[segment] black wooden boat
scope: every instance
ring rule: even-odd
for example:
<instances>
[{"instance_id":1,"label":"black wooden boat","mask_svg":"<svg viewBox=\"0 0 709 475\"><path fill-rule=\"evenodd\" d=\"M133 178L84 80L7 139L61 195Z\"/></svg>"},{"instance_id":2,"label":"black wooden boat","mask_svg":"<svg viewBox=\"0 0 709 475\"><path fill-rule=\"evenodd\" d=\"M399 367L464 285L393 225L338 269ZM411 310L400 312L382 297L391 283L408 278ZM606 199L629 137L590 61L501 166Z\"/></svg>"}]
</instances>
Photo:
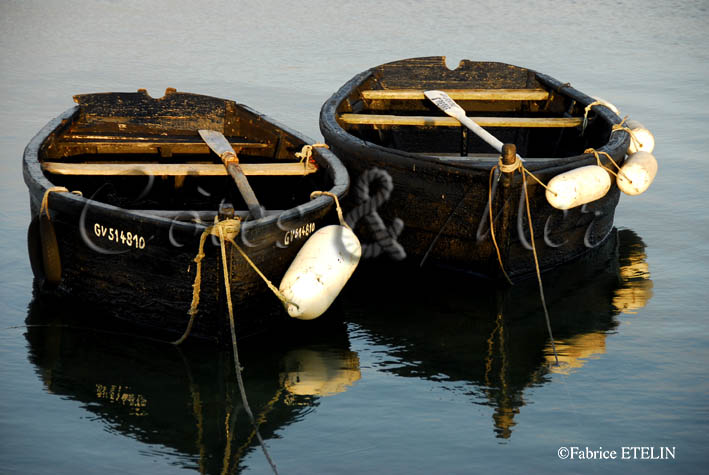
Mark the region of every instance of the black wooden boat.
<instances>
[{"instance_id":1,"label":"black wooden boat","mask_svg":"<svg viewBox=\"0 0 709 475\"><path fill-rule=\"evenodd\" d=\"M309 157L299 152L314 142L243 105L228 100L168 90L163 98L151 98L144 89L134 93L105 93L74 96L77 105L50 122L29 143L24 152L23 173L29 192L33 219L28 235L30 257L41 288L96 304L101 312L157 329L181 333L187 325L197 266L194 261L203 231L218 219L241 219L240 230L235 240L262 273L277 284L311 232L336 220L333 199L323 196L310 200L311 191L328 191L341 198L349 187L348 171L327 148L313 148ZM228 274L239 336L259 331L286 315L279 301L234 246L228 245ZM225 290L219 238L207 238L202 262L199 311L192 334L207 337L229 335L225 312ZM225 167L197 133L202 128L222 133L239 155L238 163L265 211L255 220ZM39 212L44 198L48 209Z\"/></svg>"},{"instance_id":2,"label":"black wooden boat","mask_svg":"<svg viewBox=\"0 0 709 475\"><path fill-rule=\"evenodd\" d=\"M491 181L491 169L496 166L501 155L452 117L446 117L423 93L434 88L445 91L479 124L504 143L514 144L525 168L545 184L558 174L598 162L596 155L585 150L595 148L604 165L610 165L606 153L622 166L630 138L625 131L614 132L611 127L622 120L606 106L593 106L586 115L586 108L596 100L546 75L531 70L502 63L462 61L456 70L447 68L444 57L426 57L398 61L375 67L355 76L323 104L319 126L326 141L346 166L354 183L346 207L351 225L365 215L356 230L373 244L363 248L365 258L383 251L398 259L405 257L419 265L425 260L498 279L503 277L500 262L512 280L534 274L533 244L538 253L540 267L544 270L575 258L606 241L611 231L620 191L614 181L606 195L596 201L563 211L549 206L543 187L527 177L533 236L532 241L520 173L501 173L497 168ZM490 192L494 231L500 252L499 259L490 231Z\"/></svg>"}]
</instances>

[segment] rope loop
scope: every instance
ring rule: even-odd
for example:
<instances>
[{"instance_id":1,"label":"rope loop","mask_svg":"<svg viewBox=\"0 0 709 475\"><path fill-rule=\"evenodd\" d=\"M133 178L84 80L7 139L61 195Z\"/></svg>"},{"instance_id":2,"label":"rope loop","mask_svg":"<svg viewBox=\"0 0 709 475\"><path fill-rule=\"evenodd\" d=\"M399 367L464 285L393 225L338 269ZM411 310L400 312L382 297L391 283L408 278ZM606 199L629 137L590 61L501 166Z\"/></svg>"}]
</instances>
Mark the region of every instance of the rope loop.
<instances>
[{"instance_id":1,"label":"rope loop","mask_svg":"<svg viewBox=\"0 0 709 475\"><path fill-rule=\"evenodd\" d=\"M521 167L524 168L521 160L519 156L515 154L515 160L512 164L506 165L508 164L503 163L502 156L500 156L498 162L498 166L501 172L506 173L512 173Z\"/></svg>"},{"instance_id":2,"label":"rope loop","mask_svg":"<svg viewBox=\"0 0 709 475\"><path fill-rule=\"evenodd\" d=\"M605 169L609 173L617 177L620 175L630 183L632 184L632 180L621 170L621 168L610 155L606 152L602 151L598 151L592 148L589 148L584 151L584 153L590 153L594 155L597 161L597 165ZM603 154L615 167L619 171L617 173L603 164L600 157Z\"/></svg>"},{"instance_id":3,"label":"rope loop","mask_svg":"<svg viewBox=\"0 0 709 475\"><path fill-rule=\"evenodd\" d=\"M294 154L296 157L300 159L300 163L306 162L311 159L312 155L312 148L324 148L329 149L329 145L322 143L316 143L314 144L307 144L302 147L301 151Z\"/></svg>"},{"instance_id":4,"label":"rope loop","mask_svg":"<svg viewBox=\"0 0 709 475\"><path fill-rule=\"evenodd\" d=\"M605 104L601 101L597 100L590 103L586 106L584 110L584 114L582 126L582 133L585 132L588 122L588 115L592 107L599 105L603 105Z\"/></svg>"},{"instance_id":5,"label":"rope loop","mask_svg":"<svg viewBox=\"0 0 709 475\"><path fill-rule=\"evenodd\" d=\"M626 126L625 123L629 116L625 116L620 123L613 125L611 129L611 134L617 131L623 131L629 134L632 142L638 150L642 147L642 144L633 130Z\"/></svg>"},{"instance_id":6,"label":"rope loop","mask_svg":"<svg viewBox=\"0 0 709 475\"><path fill-rule=\"evenodd\" d=\"M341 206L340 205L338 197L333 193L325 191L313 191L310 196L311 200L322 195L331 197L335 201L336 209L338 216L339 221L342 226L348 229L352 230L350 226L349 226L344 218Z\"/></svg>"},{"instance_id":7,"label":"rope loop","mask_svg":"<svg viewBox=\"0 0 709 475\"><path fill-rule=\"evenodd\" d=\"M69 192L68 188L61 186L55 186L47 189L43 196L43 198L41 202L39 214L46 213L47 217L51 219L48 202L49 194L53 192ZM79 196L83 196L82 192L77 190L70 192Z\"/></svg>"}]
</instances>

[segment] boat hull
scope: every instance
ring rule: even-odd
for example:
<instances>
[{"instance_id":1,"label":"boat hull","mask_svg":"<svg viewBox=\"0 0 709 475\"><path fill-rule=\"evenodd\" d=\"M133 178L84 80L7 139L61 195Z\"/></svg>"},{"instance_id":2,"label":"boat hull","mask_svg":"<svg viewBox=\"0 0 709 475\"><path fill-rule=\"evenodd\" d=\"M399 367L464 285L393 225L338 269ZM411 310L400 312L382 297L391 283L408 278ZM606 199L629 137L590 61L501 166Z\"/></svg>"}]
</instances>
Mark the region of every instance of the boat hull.
<instances>
[{"instance_id":1,"label":"boat hull","mask_svg":"<svg viewBox=\"0 0 709 475\"><path fill-rule=\"evenodd\" d=\"M527 203L520 173L491 175L491 171L498 163L498 155L472 154L468 157L419 152L443 147L431 138L431 127L394 126L379 135L390 134L387 145L398 144L398 148L377 143L372 132L354 134L338 118L341 113L356 110L357 98L365 88L454 89L473 81L473 87L525 88L534 72L496 63L462 62L458 70L449 71L441 58L419 58L379 66L356 76L338 91L323 105L320 118L321 131L327 142L348 168L354 185L345 207L352 211L367 197L358 192L374 167L390 175L393 186L389 198L375 210L388 225L398 218L403 222L403 228L396 238L404 249L407 260L420 264L427 262L504 280L505 273L512 279L522 279L536 273L532 249L536 247L540 268L546 269L571 260L602 244L612 232L615 208L619 199L619 191L615 183L604 197L589 204L565 211L557 210L548 204L543 187L527 176L527 191L534 239L530 231ZM541 182L546 183L556 175L575 168L596 163L595 155L582 153L569 157L560 156L528 159L524 164ZM593 100L547 76L536 75L531 87L545 87L580 103ZM622 134L614 134L598 149L610 154L620 165L623 160L627 141ZM438 129L444 141L459 143L458 130L447 127ZM524 134L518 148L521 153L540 153ZM505 129L490 129L506 139L511 133ZM490 208L494 232L500 252L499 256L492 238ZM609 121L608 130L618 117L602 115L601 119ZM368 231L366 219L358 230L366 235ZM377 195L373 185L368 187L370 197ZM382 108L381 103L371 102L372 109ZM489 108L501 107L491 101ZM370 239L377 239L376 233L371 233ZM488 75L481 73L487 67Z\"/></svg>"},{"instance_id":2,"label":"boat hull","mask_svg":"<svg viewBox=\"0 0 709 475\"><path fill-rule=\"evenodd\" d=\"M46 125L28 145L24 153L23 172L29 191L31 216L39 216L42 199L47 196L50 220L55 232L61 260L61 280L57 286L50 285L39 275L35 285L43 292L77 300L96 309L96 320L113 317L135 324L138 330L169 338L182 334L188 323L197 269L195 259L199 250L200 238L209 223L194 220L200 212L186 210L182 216L173 210L160 217L159 212L129 209L111 204L105 197L114 184L92 185L90 195L59 191L47 193L52 187L75 184L80 182L62 183L56 176L45 173L41 167L47 149L72 122L82 121L86 114L80 106L69 110ZM323 197L293 205L258 220L244 220L235 240L259 270L276 285L307 238L315 230L336 221L333 202L330 198ZM288 318L283 306L254 269L231 244L226 243L229 283L234 309L237 336L242 337L267 330ZM226 341L230 338L220 240L210 235L205 242L199 282L199 300L198 313L191 331L192 336ZM340 161L328 150L318 149L312 153L322 176L318 180L329 191L342 198L349 185L348 176ZM297 147L314 142L260 115L261 127L276 131ZM190 94L172 93L185 114L209 98ZM146 177L155 189L172 189L172 183L158 177ZM199 126L182 121L180 127ZM43 240L30 236L29 243ZM254 113L243 105L245 115ZM192 183L196 188L201 183L198 178ZM212 216L219 215L215 206Z\"/></svg>"}]
</instances>

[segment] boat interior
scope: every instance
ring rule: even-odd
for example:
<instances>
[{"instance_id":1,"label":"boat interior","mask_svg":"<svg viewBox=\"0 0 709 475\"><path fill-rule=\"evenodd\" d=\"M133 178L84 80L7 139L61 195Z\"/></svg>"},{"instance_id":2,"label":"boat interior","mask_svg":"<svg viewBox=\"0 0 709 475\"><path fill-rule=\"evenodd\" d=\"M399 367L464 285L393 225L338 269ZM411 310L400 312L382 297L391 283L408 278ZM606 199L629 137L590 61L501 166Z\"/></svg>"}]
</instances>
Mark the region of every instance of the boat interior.
<instances>
[{"instance_id":1,"label":"boat interior","mask_svg":"<svg viewBox=\"0 0 709 475\"><path fill-rule=\"evenodd\" d=\"M224 134L238 156L239 164L267 215L278 213L308 201L312 190L330 190L332 182L327 172L313 158L302 160L294 155L302 150L303 142L289 132L272 125L257 114L230 101L219 101L217 109L202 112L186 103L178 115L174 110L161 114L157 109L138 114L130 110L97 111L92 97L103 95L76 96L81 107L46 139L40 151L41 165L46 176L55 185L81 191L85 197L123 208L143 211L148 214L180 219L203 219L210 222L219 210L235 209L238 216L248 216L246 204L221 160L198 135L200 128L215 129ZM140 99L154 107L160 99L155 100L146 95ZM188 115L194 108L198 113ZM205 97L183 94L195 98Z\"/></svg>"},{"instance_id":2,"label":"boat interior","mask_svg":"<svg viewBox=\"0 0 709 475\"><path fill-rule=\"evenodd\" d=\"M467 88L460 82L450 85L433 83L427 89L443 90L466 111L466 115L495 136L504 143L514 143L521 157L541 160L580 155L586 148L602 146L608 141L612 125L592 111L588 115L587 128L583 130L584 105L571 97L547 87L538 81L533 81L530 87L502 88ZM498 157L498 153L454 118L446 115L424 96L424 88L399 87L396 81L389 82L386 77L374 74L364 81L340 104L337 113L338 123L349 133L363 140L388 148L450 160Z\"/></svg>"}]
</instances>

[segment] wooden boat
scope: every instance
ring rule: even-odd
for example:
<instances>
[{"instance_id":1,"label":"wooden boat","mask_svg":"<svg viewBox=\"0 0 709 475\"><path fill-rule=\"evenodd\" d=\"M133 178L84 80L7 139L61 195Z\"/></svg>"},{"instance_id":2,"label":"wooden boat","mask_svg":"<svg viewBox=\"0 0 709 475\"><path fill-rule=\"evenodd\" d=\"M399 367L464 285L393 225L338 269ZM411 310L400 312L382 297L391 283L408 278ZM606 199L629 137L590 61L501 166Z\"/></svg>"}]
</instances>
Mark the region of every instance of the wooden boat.
<instances>
[{"instance_id":1,"label":"wooden boat","mask_svg":"<svg viewBox=\"0 0 709 475\"><path fill-rule=\"evenodd\" d=\"M605 153L622 166L629 142L629 134L611 128L622 120L606 106L592 106L587 115L587 126L583 127L586 108L596 100L545 74L508 64L463 60L455 70L447 68L444 57L426 57L402 60L378 66L356 75L325 102L320 113L320 129L326 141L349 170L353 185L346 208L350 225L366 214L355 230L371 242L364 250L365 257L382 252L420 264L427 261L503 280L502 267L513 281L532 275L536 271L532 250L535 246L542 270L573 259L604 242L610 234L620 191L614 182L603 198L563 211L548 205L544 187L526 176L534 240L531 236L521 173L501 173L498 166L491 181L491 169L499 164L500 153L451 117L445 116L423 93L434 88L445 91L474 121L504 143L515 145L526 169L545 184L559 174L599 162L595 154L585 150L594 148L605 166L611 166ZM491 237L490 214L500 256Z\"/></svg>"},{"instance_id":2,"label":"wooden boat","mask_svg":"<svg viewBox=\"0 0 709 475\"><path fill-rule=\"evenodd\" d=\"M105 93L74 96L78 104L47 124L30 142L24 151L23 170L34 218L27 237L34 270L43 289L96 304L100 312L156 329L182 333L187 325L197 267L195 260L203 231L218 219L233 218L241 222L235 241L259 270L277 284L307 237L317 229L336 220L333 199L324 195L311 200L311 191L328 191L341 198L350 186L347 171L335 155L325 148L313 148L304 161L294 155L314 142L246 106L228 100L168 90L163 98L151 98L144 89L134 93ZM286 315L281 304L255 270L232 245L226 245L230 286L239 336L263 330ZM212 235L206 241L201 267L200 300L192 335L207 337L229 336L220 240ZM250 211L226 168L197 133L201 128L217 131L227 138L240 159L236 162L264 210ZM47 209L39 212L43 199L48 203Z\"/></svg>"}]
</instances>

